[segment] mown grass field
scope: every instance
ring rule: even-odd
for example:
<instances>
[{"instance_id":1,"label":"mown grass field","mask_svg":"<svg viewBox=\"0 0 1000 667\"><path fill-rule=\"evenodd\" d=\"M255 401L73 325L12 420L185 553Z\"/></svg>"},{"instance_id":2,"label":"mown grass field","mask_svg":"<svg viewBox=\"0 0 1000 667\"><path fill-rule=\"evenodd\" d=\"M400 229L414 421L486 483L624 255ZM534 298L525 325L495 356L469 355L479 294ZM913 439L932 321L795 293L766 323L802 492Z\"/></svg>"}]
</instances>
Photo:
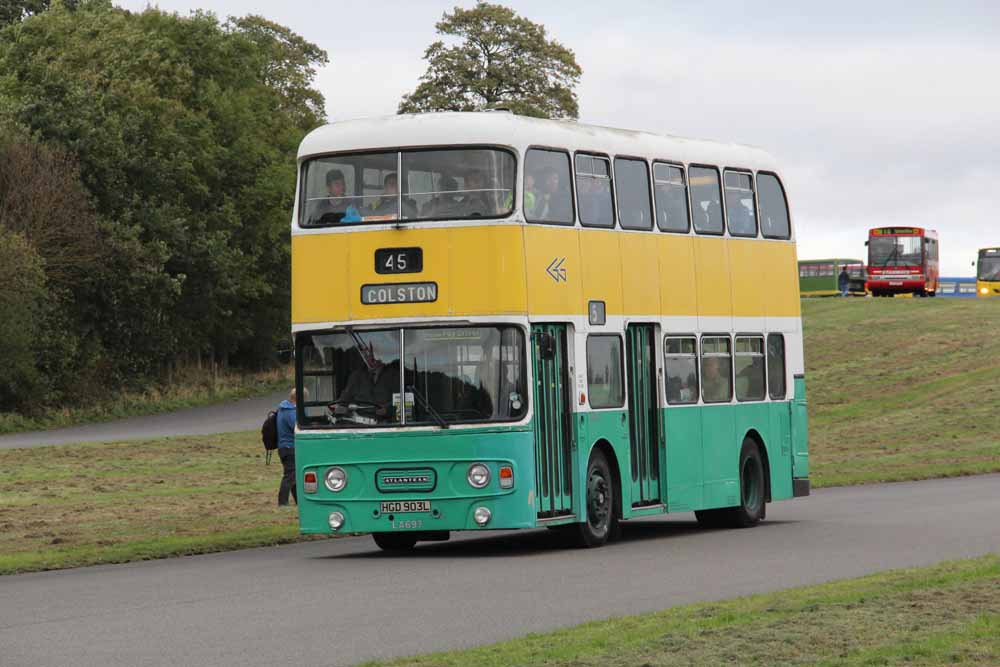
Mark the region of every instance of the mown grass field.
<instances>
[{"instance_id":1,"label":"mown grass field","mask_svg":"<svg viewBox=\"0 0 1000 667\"><path fill-rule=\"evenodd\" d=\"M1000 471L1000 300L950 299L829 299L803 300L810 446L813 485L824 486L917 479Z\"/></svg>"},{"instance_id":2,"label":"mown grass field","mask_svg":"<svg viewBox=\"0 0 1000 667\"><path fill-rule=\"evenodd\" d=\"M164 386L153 386L141 391L129 390L115 396L90 400L81 396L80 405L65 406L59 409L39 408L36 414L29 415L11 412L0 412L0 435L106 421L128 417L156 414L228 401L264 395L287 388L294 374L291 365L260 372L214 374L207 370L188 369L176 376L172 384Z\"/></svg>"},{"instance_id":3,"label":"mown grass field","mask_svg":"<svg viewBox=\"0 0 1000 667\"><path fill-rule=\"evenodd\" d=\"M657 613L617 618L468 650L414 657L389 662L367 663L368 667L529 667L654 667L672 665L815 665L822 666L913 665L943 667L954 665L1000 665L1000 556L993 556L946 563L927 568L894 571L855 579L714 603L684 606Z\"/></svg>"},{"instance_id":4,"label":"mown grass field","mask_svg":"<svg viewBox=\"0 0 1000 667\"><path fill-rule=\"evenodd\" d=\"M949 300L830 299L804 301L807 379L809 396L812 481L816 487L1000 471L1000 301ZM0 450L0 574L188 554L299 540L295 508L280 510L275 506L280 465L264 466L258 433L246 433L117 443Z\"/></svg>"}]
</instances>

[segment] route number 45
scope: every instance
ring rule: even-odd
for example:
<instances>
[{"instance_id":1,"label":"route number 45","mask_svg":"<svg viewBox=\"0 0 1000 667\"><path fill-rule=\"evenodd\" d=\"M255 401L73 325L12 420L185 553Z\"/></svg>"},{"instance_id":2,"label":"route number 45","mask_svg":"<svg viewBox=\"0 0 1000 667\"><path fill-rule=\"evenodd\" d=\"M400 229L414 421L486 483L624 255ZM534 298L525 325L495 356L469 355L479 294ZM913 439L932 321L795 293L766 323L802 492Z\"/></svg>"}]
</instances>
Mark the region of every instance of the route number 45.
<instances>
[{"instance_id":1,"label":"route number 45","mask_svg":"<svg viewBox=\"0 0 1000 667\"><path fill-rule=\"evenodd\" d=\"M377 250L375 254L375 269L378 274L418 273L422 271L422 250L418 248L392 248Z\"/></svg>"}]
</instances>

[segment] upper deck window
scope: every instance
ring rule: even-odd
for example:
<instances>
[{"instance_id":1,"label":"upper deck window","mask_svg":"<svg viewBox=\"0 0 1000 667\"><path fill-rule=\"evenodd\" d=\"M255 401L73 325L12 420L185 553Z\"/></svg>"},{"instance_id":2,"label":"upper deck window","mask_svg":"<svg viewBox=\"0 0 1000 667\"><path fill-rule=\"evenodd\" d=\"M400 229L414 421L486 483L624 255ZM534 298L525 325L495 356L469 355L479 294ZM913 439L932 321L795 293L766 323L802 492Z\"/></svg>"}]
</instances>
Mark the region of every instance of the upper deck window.
<instances>
[{"instance_id":1,"label":"upper deck window","mask_svg":"<svg viewBox=\"0 0 1000 667\"><path fill-rule=\"evenodd\" d=\"M690 227L687 194L687 187L684 171L682 167L658 163L654 167L654 179L658 226L662 231L675 232L688 232Z\"/></svg>"},{"instance_id":2,"label":"upper deck window","mask_svg":"<svg viewBox=\"0 0 1000 667\"><path fill-rule=\"evenodd\" d=\"M708 234L723 235L724 227L721 203L721 194L718 170L713 167L705 167L691 166L689 170L689 178L693 220L695 231L700 234Z\"/></svg>"},{"instance_id":3,"label":"upper deck window","mask_svg":"<svg viewBox=\"0 0 1000 667\"><path fill-rule=\"evenodd\" d=\"M756 206L754 201L753 180L751 174L726 170L725 175L725 185L726 207L729 231L732 236L753 237L757 236Z\"/></svg>"},{"instance_id":4,"label":"upper deck window","mask_svg":"<svg viewBox=\"0 0 1000 667\"><path fill-rule=\"evenodd\" d=\"M570 181L570 170L569 155L563 151L536 149L529 149L525 159L524 210L525 218L530 222L538 222L571 225L575 222Z\"/></svg>"},{"instance_id":5,"label":"upper deck window","mask_svg":"<svg viewBox=\"0 0 1000 667\"><path fill-rule=\"evenodd\" d=\"M617 194L620 222L622 229L641 230L652 230L652 211L650 199L649 176L646 161L636 159L616 158L614 163L615 169L615 182Z\"/></svg>"},{"instance_id":6,"label":"upper deck window","mask_svg":"<svg viewBox=\"0 0 1000 667\"><path fill-rule=\"evenodd\" d=\"M575 159L578 206L581 223L586 226L613 228L615 221L609 161L605 158L583 154L578 154Z\"/></svg>"},{"instance_id":7,"label":"upper deck window","mask_svg":"<svg viewBox=\"0 0 1000 667\"><path fill-rule=\"evenodd\" d=\"M515 160L511 153L499 149L467 148L355 154L315 158L304 165L300 220L302 227L374 223L401 220L413 221L426 220L492 218L508 216L513 209Z\"/></svg>"},{"instance_id":8,"label":"upper deck window","mask_svg":"<svg viewBox=\"0 0 1000 667\"><path fill-rule=\"evenodd\" d=\"M758 173L757 177L758 199L760 210L761 230L764 238L781 239L789 239L791 235L788 210L784 191L782 185L776 176L766 173Z\"/></svg>"}]
</instances>

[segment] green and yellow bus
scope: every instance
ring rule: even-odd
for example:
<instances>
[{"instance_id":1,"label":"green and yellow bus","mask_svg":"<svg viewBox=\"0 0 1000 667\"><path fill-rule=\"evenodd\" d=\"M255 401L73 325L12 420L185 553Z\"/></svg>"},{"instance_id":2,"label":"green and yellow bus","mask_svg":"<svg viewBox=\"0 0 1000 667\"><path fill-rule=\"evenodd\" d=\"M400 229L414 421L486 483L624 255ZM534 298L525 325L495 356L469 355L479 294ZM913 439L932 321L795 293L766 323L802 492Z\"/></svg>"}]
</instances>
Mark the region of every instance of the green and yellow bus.
<instances>
[{"instance_id":1,"label":"green and yellow bus","mask_svg":"<svg viewBox=\"0 0 1000 667\"><path fill-rule=\"evenodd\" d=\"M766 503L809 494L803 351L794 237L786 197L774 159L759 149L488 112L409 115L335 123L315 130L302 141L292 236L292 324L296 350L298 409L296 456L300 526L302 533L370 532L381 549L410 550L418 541L447 539L451 531L557 527L579 545L598 546L615 534L620 520L693 510L701 523L751 526L765 517Z\"/></svg>"},{"instance_id":2,"label":"green and yellow bus","mask_svg":"<svg viewBox=\"0 0 1000 667\"><path fill-rule=\"evenodd\" d=\"M798 262L800 295L805 296L836 296L841 294L839 287L839 275L842 269L847 268L849 279L849 294L861 296L866 295L865 284L867 276L863 260L857 259L835 258L833 259L801 260Z\"/></svg>"},{"instance_id":3,"label":"green and yellow bus","mask_svg":"<svg viewBox=\"0 0 1000 667\"><path fill-rule=\"evenodd\" d=\"M979 249L977 267L977 281L976 288L978 296L983 298L1000 296L1000 247Z\"/></svg>"}]
</instances>

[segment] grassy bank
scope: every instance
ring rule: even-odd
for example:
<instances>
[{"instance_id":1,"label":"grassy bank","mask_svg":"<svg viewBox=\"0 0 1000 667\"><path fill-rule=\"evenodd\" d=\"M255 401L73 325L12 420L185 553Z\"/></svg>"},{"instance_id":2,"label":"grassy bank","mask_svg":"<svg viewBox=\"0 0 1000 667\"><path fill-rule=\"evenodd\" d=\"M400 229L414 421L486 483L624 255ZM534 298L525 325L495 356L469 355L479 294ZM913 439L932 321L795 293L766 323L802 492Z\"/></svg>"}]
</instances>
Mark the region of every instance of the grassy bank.
<instances>
[{"instance_id":1,"label":"grassy bank","mask_svg":"<svg viewBox=\"0 0 1000 667\"><path fill-rule=\"evenodd\" d=\"M1000 471L1000 344L1000 303L957 300L829 300L804 302L807 377L809 397L812 482L817 487ZM264 467L257 433L197 436L119 444L90 444L0 451L0 574L205 552L297 540L295 510L280 511L274 506L280 466Z\"/></svg>"},{"instance_id":2,"label":"grassy bank","mask_svg":"<svg viewBox=\"0 0 1000 667\"><path fill-rule=\"evenodd\" d=\"M947 563L928 568L894 571L856 579L715 603L685 606L658 613L618 618L474 649L409 658L390 662L368 663L369 667L441 667L475 665L479 667L540 666L551 667L697 665L873 665L902 664L932 666L1000 664L1000 556Z\"/></svg>"},{"instance_id":3,"label":"grassy bank","mask_svg":"<svg viewBox=\"0 0 1000 667\"><path fill-rule=\"evenodd\" d=\"M295 508L276 508L276 492L281 473L281 464L265 466L258 434L248 433L164 439L126 443L108 443L0 450L0 574L145 559L280 543L299 539Z\"/></svg>"},{"instance_id":4,"label":"grassy bank","mask_svg":"<svg viewBox=\"0 0 1000 667\"><path fill-rule=\"evenodd\" d=\"M814 485L823 486L917 479L1000 471L1000 319L1000 302L969 299L820 299L803 301L812 476Z\"/></svg>"},{"instance_id":5,"label":"grassy bank","mask_svg":"<svg viewBox=\"0 0 1000 667\"><path fill-rule=\"evenodd\" d=\"M259 396L288 388L293 379L293 369L289 366L255 373L213 373L191 369L176 377L172 383L139 391L125 391L111 398L96 400L87 405L68 406L57 409L45 409L41 414L29 416L16 413L0 412L0 434L48 429L136 416L156 414L232 400Z\"/></svg>"}]
</instances>

